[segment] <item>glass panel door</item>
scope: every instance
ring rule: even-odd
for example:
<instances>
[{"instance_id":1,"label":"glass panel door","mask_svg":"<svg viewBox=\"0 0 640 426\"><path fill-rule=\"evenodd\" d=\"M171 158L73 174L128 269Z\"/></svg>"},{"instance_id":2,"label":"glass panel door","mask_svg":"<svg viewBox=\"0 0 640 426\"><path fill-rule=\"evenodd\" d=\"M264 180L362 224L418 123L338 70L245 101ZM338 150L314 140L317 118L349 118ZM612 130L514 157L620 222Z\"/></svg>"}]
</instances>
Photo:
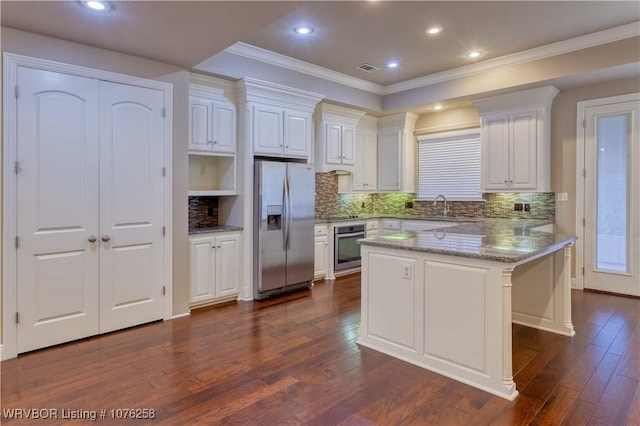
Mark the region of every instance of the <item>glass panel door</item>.
<instances>
[{"instance_id":1,"label":"glass panel door","mask_svg":"<svg viewBox=\"0 0 640 426\"><path fill-rule=\"evenodd\" d=\"M601 104L594 103L584 109L585 125L584 154L584 198L583 271L576 271L584 274L584 288L640 296L640 210L640 101L636 100L614 102L603 98Z\"/></svg>"},{"instance_id":2,"label":"glass panel door","mask_svg":"<svg viewBox=\"0 0 640 426\"><path fill-rule=\"evenodd\" d=\"M629 114L597 117L597 141L596 145L597 165L596 177L597 181L596 232L596 249L595 270L628 273L628 234L629 178L628 155L630 128Z\"/></svg>"}]
</instances>

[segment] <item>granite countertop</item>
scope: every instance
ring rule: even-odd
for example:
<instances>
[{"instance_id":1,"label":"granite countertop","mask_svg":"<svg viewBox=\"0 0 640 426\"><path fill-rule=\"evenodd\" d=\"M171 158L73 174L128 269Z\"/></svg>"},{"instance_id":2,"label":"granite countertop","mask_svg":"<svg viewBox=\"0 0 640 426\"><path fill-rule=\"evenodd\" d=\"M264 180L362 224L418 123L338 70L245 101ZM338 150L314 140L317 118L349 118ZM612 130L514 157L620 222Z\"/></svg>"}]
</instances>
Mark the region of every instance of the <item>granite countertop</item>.
<instances>
[{"instance_id":1,"label":"granite countertop","mask_svg":"<svg viewBox=\"0 0 640 426\"><path fill-rule=\"evenodd\" d=\"M189 228L188 235L194 235L210 233L218 233L223 232L240 231L244 229L242 227L230 226L214 226L216 227L198 228Z\"/></svg>"},{"instance_id":2,"label":"granite countertop","mask_svg":"<svg viewBox=\"0 0 640 426\"><path fill-rule=\"evenodd\" d=\"M394 215L372 214L359 214L358 217L315 217L315 223L318 224L344 222L354 222L370 220L387 219L412 220L438 221L453 222L474 222L482 219L467 217L446 217L442 216L428 217L420 217L404 215Z\"/></svg>"},{"instance_id":3,"label":"granite countertop","mask_svg":"<svg viewBox=\"0 0 640 426\"><path fill-rule=\"evenodd\" d=\"M450 227L426 231L401 233L367 238L359 240L360 244L396 249L450 255L516 264L522 263L528 259L553 252L575 241L576 237L562 234L539 231L531 229L551 223L543 220L495 219L482 219L475 222L462 224Z\"/></svg>"}]
</instances>

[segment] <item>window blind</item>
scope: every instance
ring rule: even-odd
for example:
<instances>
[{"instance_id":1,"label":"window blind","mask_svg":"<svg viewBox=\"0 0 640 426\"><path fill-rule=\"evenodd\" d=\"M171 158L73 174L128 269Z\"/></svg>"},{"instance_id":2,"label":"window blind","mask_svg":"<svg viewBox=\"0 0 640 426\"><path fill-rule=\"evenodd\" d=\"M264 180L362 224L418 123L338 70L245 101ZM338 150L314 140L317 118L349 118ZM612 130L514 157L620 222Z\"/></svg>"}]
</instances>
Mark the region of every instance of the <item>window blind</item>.
<instances>
[{"instance_id":1,"label":"window blind","mask_svg":"<svg viewBox=\"0 0 640 426\"><path fill-rule=\"evenodd\" d=\"M418 162L418 199L434 199L437 195L442 194L449 200L467 201L482 200L480 188L481 157L480 136L479 131L475 128L473 132L458 132L451 134L431 135L419 137Z\"/></svg>"}]
</instances>

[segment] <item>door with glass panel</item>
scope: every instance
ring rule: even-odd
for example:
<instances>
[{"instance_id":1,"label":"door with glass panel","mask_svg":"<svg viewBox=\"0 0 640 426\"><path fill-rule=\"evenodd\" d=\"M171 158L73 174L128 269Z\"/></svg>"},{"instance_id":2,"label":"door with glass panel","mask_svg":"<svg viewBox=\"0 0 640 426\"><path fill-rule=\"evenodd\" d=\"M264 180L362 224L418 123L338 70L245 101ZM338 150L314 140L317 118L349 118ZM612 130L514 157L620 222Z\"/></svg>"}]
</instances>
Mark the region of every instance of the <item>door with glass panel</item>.
<instances>
[{"instance_id":1,"label":"door with glass panel","mask_svg":"<svg viewBox=\"0 0 640 426\"><path fill-rule=\"evenodd\" d=\"M607 103L604 99L602 104L590 106L585 109L585 144L584 251L584 287L603 291L633 295L640 295L640 150L640 102L636 96L625 102Z\"/></svg>"}]
</instances>

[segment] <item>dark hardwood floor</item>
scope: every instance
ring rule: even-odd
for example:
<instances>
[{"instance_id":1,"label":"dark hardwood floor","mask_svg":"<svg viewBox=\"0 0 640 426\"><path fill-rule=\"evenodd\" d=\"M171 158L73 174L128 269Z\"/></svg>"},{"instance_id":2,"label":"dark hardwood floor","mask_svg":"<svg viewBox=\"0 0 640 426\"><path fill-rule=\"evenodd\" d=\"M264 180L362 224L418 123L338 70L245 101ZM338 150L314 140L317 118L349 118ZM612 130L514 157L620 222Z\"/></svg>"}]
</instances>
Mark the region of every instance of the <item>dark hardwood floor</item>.
<instances>
[{"instance_id":1,"label":"dark hardwood floor","mask_svg":"<svg viewBox=\"0 0 640 426\"><path fill-rule=\"evenodd\" d=\"M194 311L191 316L147 325L22 355L1 365L2 410L17 408L58 409L58 420L9 420L3 415L3 424L160 424L287 425L291 424L342 425L640 425L640 300L578 291L572 292L576 336L570 338L513 325L514 378L520 393L513 403L358 345L360 314L359 274L329 283L319 282L314 289L262 302L242 302ZM146 408L155 410L154 420L113 420L111 409ZM107 410L105 420L62 419L62 409L82 417L80 410Z\"/></svg>"}]
</instances>

